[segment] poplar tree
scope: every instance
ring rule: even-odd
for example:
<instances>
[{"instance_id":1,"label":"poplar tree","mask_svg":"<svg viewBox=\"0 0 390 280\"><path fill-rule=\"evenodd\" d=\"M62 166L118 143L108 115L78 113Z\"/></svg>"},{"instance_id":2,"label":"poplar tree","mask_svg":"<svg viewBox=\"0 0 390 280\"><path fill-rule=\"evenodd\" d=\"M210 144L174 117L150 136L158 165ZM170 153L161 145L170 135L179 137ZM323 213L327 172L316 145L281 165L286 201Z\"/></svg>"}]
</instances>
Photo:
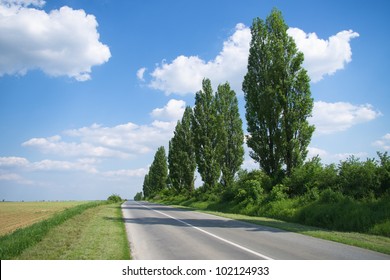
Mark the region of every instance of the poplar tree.
<instances>
[{"instance_id":1,"label":"poplar tree","mask_svg":"<svg viewBox=\"0 0 390 280\"><path fill-rule=\"evenodd\" d=\"M238 103L236 94L230 87L229 83L219 85L215 97L216 108L218 119L218 124L219 140L218 147L219 161L222 173L221 182L224 187L228 188L232 186L234 181L234 176L242 164L244 159L244 150L243 145L244 139L244 135L242 127L242 121L239 114Z\"/></svg>"},{"instance_id":2,"label":"poplar tree","mask_svg":"<svg viewBox=\"0 0 390 280\"><path fill-rule=\"evenodd\" d=\"M181 121L178 121L172 138L169 143L168 161L169 179L172 186L178 193L192 193L194 189L194 174L196 167L195 152L193 140L191 119L192 117L192 109L188 106L186 108Z\"/></svg>"},{"instance_id":3,"label":"poplar tree","mask_svg":"<svg viewBox=\"0 0 390 280\"><path fill-rule=\"evenodd\" d=\"M151 193L151 191L149 183L149 174L146 174L144 178L143 185L143 191L144 197L149 197Z\"/></svg>"},{"instance_id":4,"label":"poplar tree","mask_svg":"<svg viewBox=\"0 0 390 280\"><path fill-rule=\"evenodd\" d=\"M218 121L215 101L211 84L210 79L204 79L202 83L202 89L196 93L195 100L195 104L192 122L195 152L198 171L202 178L206 190L212 189L217 183L220 177L221 171L219 163L218 150Z\"/></svg>"},{"instance_id":5,"label":"poplar tree","mask_svg":"<svg viewBox=\"0 0 390 280\"><path fill-rule=\"evenodd\" d=\"M251 29L252 36L248 61L247 72L244 78L243 89L246 102L246 115L248 130L247 144L252 150L250 154L253 159L259 163L261 168L270 176L277 179L284 173L290 175L293 169L302 164L307 155L307 149L315 126L309 125L307 118L311 115L313 104L307 72L302 66L304 59L303 54L297 50L295 42L287 33L288 27L285 23L280 11L274 9L265 21L258 18L254 19Z\"/></svg>"},{"instance_id":6,"label":"poplar tree","mask_svg":"<svg viewBox=\"0 0 390 280\"><path fill-rule=\"evenodd\" d=\"M168 173L167 160L164 146L160 146L162 147L159 147L154 157L154 159L151 166L150 166L148 179L148 183L150 191L149 195L151 196L155 195L159 192L167 187L167 181Z\"/></svg>"}]
</instances>

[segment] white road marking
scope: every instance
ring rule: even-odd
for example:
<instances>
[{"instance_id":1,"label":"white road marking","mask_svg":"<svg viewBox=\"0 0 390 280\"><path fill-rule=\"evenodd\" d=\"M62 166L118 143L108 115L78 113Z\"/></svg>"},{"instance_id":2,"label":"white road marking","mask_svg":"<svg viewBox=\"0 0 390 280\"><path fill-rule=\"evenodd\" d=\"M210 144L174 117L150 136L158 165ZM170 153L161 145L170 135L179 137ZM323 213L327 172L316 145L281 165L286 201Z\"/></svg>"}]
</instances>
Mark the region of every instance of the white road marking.
<instances>
[{"instance_id":1,"label":"white road marking","mask_svg":"<svg viewBox=\"0 0 390 280\"><path fill-rule=\"evenodd\" d=\"M143 204L136 202L138 204L146 208L165 216L184 224L203 233L215 238L228 244L247 252L264 259L269 260L273 260L273 259L267 256L252 250L240 245L225 239L209 232L200 228L183 221L167 214L157 210L151 208Z\"/></svg>"}]
</instances>

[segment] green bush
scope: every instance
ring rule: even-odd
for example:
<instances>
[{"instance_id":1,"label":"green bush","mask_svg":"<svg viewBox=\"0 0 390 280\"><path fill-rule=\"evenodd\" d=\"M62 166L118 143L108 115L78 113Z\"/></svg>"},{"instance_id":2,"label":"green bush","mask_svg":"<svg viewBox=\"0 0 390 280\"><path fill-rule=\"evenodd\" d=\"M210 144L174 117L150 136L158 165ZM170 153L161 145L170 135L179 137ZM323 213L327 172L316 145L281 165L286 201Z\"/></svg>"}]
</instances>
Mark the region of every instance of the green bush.
<instances>
[{"instance_id":1,"label":"green bush","mask_svg":"<svg viewBox=\"0 0 390 280\"><path fill-rule=\"evenodd\" d=\"M111 195L107 198L107 199L109 202L114 203L120 202L124 200L117 194L113 194Z\"/></svg>"},{"instance_id":2,"label":"green bush","mask_svg":"<svg viewBox=\"0 0 390 280\"><path fill-rule=\"evenodd\" d=\"M136 195L134 196L134 200L137 201L138 201L142 200L143 196L142 197L142 192L140 192L136 193Z\"/></svg>"},{"instance_id":3,"label":"green bush","mask_svg":"<svg viewBox=\"0 0 390 280\"><path fill-rule=\"evenodd\" d=\"M387 220L381 223L375 224L369 231L370 234L379 235L390 237L390 219L387 219Z\"/></svg>"},{"instance_id":4,"label":"green bush","mask_svg":"<svg viewBox=\"0 0 390 280\"><path fill-rule=\"evenodd\" d=\"M345 198L343 194L341 192L332 190L332 189L329 188L320 193L319 198L319 202L322 203L332 204L333 203L337 203L341 202Z\"/></svg>"}]
</instances>

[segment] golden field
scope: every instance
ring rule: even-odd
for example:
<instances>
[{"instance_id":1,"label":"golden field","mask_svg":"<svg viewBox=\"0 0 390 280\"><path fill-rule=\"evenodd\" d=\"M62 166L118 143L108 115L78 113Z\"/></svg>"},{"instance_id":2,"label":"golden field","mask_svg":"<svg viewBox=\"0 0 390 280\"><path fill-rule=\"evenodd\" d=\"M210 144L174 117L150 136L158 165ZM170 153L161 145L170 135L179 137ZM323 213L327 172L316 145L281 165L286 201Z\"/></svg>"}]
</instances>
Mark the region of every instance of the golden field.
<instances>
[{"instance_id":1,"label":"golden field","mask_svg":"<svg viewBox=\"0 0 390 280\"><path fill-rule=\"evenodd\" d=\"M0 236L13 232L17 229L25 227L37 222L48 218L52 216L56 213L61 211L87 202L83 201L64 201L62 202L0 202Z\"/></svg>"}]
</instances>

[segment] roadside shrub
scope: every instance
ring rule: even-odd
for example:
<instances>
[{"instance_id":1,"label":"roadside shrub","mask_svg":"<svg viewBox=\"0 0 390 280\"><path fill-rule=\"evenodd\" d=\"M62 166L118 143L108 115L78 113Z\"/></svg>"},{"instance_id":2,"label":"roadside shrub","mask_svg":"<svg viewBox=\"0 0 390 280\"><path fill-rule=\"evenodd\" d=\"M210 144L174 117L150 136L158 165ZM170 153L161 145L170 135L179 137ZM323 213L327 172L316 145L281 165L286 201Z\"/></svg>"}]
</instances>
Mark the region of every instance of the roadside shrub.
<instances>
[{"instance_id":1,"label":"roadside shrub","mask_svg":"<svg viewBox=\"0 0 390 280\"><path fill-rule=\"evenodd\" d=\"M107 199L109 202L114 203L120 202L124 200L117 194L113 194L111 195L107 198Z\"/></svg>"},{"instance_id":2,"label":"roadside shrub","mask_svg":"<svg viewBox=\"0 0 390 280\"><path fill-rule=\"evenodd\" d=\"M263 199L264 191L260 184L260 182L256 180L249 180L243 182L238 186L236 190L236 194L234 198L235 201L239 202L246 201L252 203L260 202Z\"/></svg>"},{"instance_id":3,"label":"roadside shrub","mask_svg":"<svg viewBox=\"0 0 390 280\"><path fill-rule=\"evenodd\" d=\"M387 220L381 223L375 224L369 231L370 234L379 235L390 237L390 219Z\"/></svg>"},{"instance_id":4,"label":"roadside shrub","mask_svg":"<svg viewBox=\"0 0 390 280\"><path fill-rule=\"evenodd\" d=\"M271 191L267 197L267 202L273 201L277 201L284 200L288 198L288 187L282 184L278 184L274 186Z\"/></svg>"},{"instance_id":5,"label":"roadside shrub","mask_svg":"<svg viewBox=\"0 0 390 280\"><path fill-rule=\"evenodd\" d=\"M362 162L358 159L353 156L344 161L342 161L339 166L339 172L340 184L342 189L345 194L356 199L360 199L373 197L373 194L377 192L380 186L379 179L377 175L377 166L375 160L369 160Z\"/></svg>"},{"instance_id":6,"label":"roadside shrub","mask_svg":"<svg viewBox=\"0 0 390 280\"><path fill-rule=\"evenodd\" d=\"M337 203L341 202L345 197L344 196L341 192L332 190L333 189L328 188L320 193L319 198L319 202L322 203L328 204Z\"/></svg>"}]
</instances>

